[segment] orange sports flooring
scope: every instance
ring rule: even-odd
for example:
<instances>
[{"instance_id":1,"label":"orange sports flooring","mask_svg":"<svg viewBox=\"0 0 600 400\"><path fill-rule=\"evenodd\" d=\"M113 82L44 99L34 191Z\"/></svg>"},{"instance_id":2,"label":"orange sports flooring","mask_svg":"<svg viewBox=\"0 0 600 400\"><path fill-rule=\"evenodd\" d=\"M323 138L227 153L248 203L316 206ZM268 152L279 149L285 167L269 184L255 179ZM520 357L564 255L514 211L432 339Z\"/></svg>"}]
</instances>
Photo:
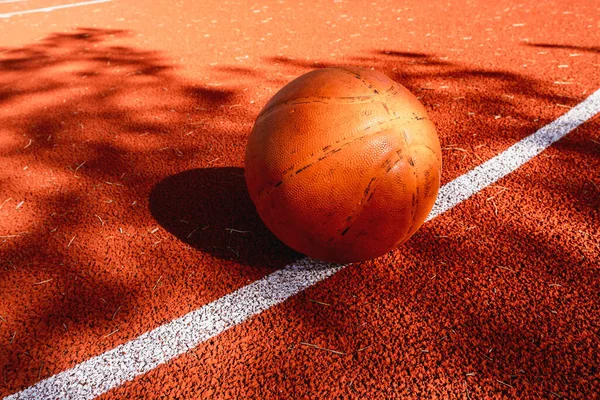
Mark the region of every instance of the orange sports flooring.
<instances>
[{"instance_id":1,"label":"orange sports flooring","mask_svg":"<svg viewBox=\"0 0 600 400\"><path fill-rule=\"evenodd\" d=\"M242 288L302 258L273 237L259 220L244 186L243 162L246 139L262 106L284 83L312 69L330 65L355 65L380 70L407 87L421 99L438 129L443 150L443 185L461 176L557 118L600 88L600 5L592 1L348 1L158 1L120 0L29 14L17 13L76 1L34 0L0 3L0 397L12 395ZM519 169L426 224L409 242L379 259L350 266L281 303L204 342L180 356L102 394L101 398L313 399L348 398L478 399L483 398L597 398L600 388L600 120L597 115Z\"/></svg>"}]
</instances>

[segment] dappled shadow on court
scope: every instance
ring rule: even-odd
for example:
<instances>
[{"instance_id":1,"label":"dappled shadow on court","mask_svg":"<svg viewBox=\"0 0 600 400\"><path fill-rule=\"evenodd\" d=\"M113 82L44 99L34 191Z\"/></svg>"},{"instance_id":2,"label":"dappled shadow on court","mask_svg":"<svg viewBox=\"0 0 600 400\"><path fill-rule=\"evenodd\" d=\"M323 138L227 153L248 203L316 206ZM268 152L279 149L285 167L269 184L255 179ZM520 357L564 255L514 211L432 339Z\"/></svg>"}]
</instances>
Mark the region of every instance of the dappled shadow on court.
<instances>
[{"instance_id":1,"label":"dappled shadow on court","mask_svg":"<svg viewBox=\"0 0 600 400\"><path fill-rule=\"evenodd\" d=\"M176 67L162 54L125 45L130 32L87 28L68 33L57 33L24 48L4 50L0 63L0 131L3 155L0 185L1 247L0 290L6 301L0 304L0 396L8 394L131 339L131 332L143 332L179 316L297 259L298 255L279 242L261 223L245 190L242 165L244 143L256 113L241 105L249 103L236 85L208 86L179 78ZM415 385L427 378L425 367L435 365L436 373L450 372L464 394L463 382L483 373L485 385L500 385L494 379L547 396L555 389L552 382L575 382L573 391L586 388L577 376L593 375L595 365L561 364L557 360L572 356L574 348L590 353L595 339L576 335L598 334L589 325L558 326L548 308L561 299L557 291L550 300L537 298L541 283L533 281L534 273L575 286L578 276L586 280L587 288L568 293L571 303L588 295L595 276L588 259L584 264L570 248L551 245L530 226L505 224L495 224L494 241L515 244L510 253L491 253L474 231L466 238L442 239L449 232L436 232L426 226L413 240L378 262L353 265L333 279L328 306L313 301L313 293L303 294L288 302L284 319L295 321L298 341L321 340L324 347L331 332L346 355L341 362L329 353L330 366L362 365L363 374L374 365L381 366L371 381L386 386L385 379L403 379ZM547 83L513 72L473 66L433 54L392 49L362 52L339 60L339 64L377 68L406 86L421 99L438 127L444 151L444 181L457 177L545 124L581 100L566 96ZM332 63L269 56L251 68L221 65L210 69L257 87L264 85L275 91L294 76ZM538 184L558 198L571 191L572 206L587 212L598 205L592 196L595 182ZM516 283L522 292L498 305L489 279L518 270L527 283ZM556 144L561 151L596 155L595 145L579 141ZM252 366L258 370L281 368L267 347L264 362ZM407 353L414 356L401 372L392 357ZM580 276L560 269L560 264L582 267ZM580 325L584 310L566 309ZM285 364L290 376L300 373L297 364ZM534 332L536 327L558 335L541 337ZM500 387L498 394L515 395L510 387ZM195 303L180 305L179 292ZM345 388L368 394L372 387ZM302 349L307 359L314 359L311 347ZM459 255L467 265L449 263ZM478 287L471 287L466 278L477 280ZM552 268L541 264L540 259L552 261ZM505 269L493 269L498 258ZM514 282L503 276L507 290ZM441 286L443 272L450 287ZM521 272L533 264L535 271ZM417 328L430 329L421 336ZM532 373L525 378L519 369ZM371 341L358 341L352 334Z\"/></svg>"},{"instance_id":2,"label":"dappled shadow on court","mask_svg":"<svg viewBox=\"0 0 600 400\"><path fill-rule=\"evenodd\" d=\"M403 273L397 286L414 288L406 301L414 306L413 311L426 319L434 334L427 348L439 360L453 360L445 372L466 383L475 397L486 396L480 389L486 386L506 395L531 396L549 396L553 393L570 398L593 393L598 389L589 380L597 371L594 350L599 332L596 311L599 306L594 294L600 289L594 267L600 260L598 250L585 236L594 232L574 228L586 226L577 219L589 217L592 228L599 215L592 209L570 211L580 208L577 192L565 197L557 204L551 177L545 176L519 182L499 196L497 211L487 199L499 191L491 189L473 201L471 208L478 209L486 223L465 226L467 207L461 206L453 218L441 217L444 224L434 228L426 227L410 242L403 247L417 263ZM533 196L520 199L518 186ZM419 264L433 258L435 263ZM470 372L475 374L473 378L464 375ZM419 271L424 265L427 271Z\"/></svg>"},{"instance_id":3,"label":"dappled shadow on court","mask_svg":"<svg viewBox=\"0 0 600 400\"><path fill-rule=\"evenodd\" d=\"M82 28L69 33L56 33L23 48L4 49L0 62L0 132L2 151L0 179L0 292L4 296L0 306L0 398L115 346L135 333L150 330L147 310L152 308L157 324L196 307L192 304L164 304L164 297L176 298L179 292L201 305L243 283L261 276L279 263L254 267L247 265L276 259L284 265L289 255L264 228L254 226L249 242L227 243L232 254L214 253L227 259L215 263L208 246L198 246L204 253L189 247L187 242L162 229L148 212L148 199L153 187L163 179L184 170L217 162L238 166L242 161L232 149L240 148L252 118L245 108L228 108L241 97L235 87L213 88L179 78L176 67L160 52L138 49L125 44L132 34L126 31ZM227 228L247 227L258 222L249 203L230 203L229 215L242 218ZM227 188L242 197L244 182L236 178ZM264 251L254 255L251 245L264 244ZM251 216L248 224L237 210L239 206Z\"/></svg>"},{"instance_id":4,"label":"dappled shadow on court","mask_svg":"<svg viewBox=\"0 0 600 400\"><path fill-rule=\"evenodd\" d=\"M563 44L538 43L526 43L527 46L546 49L559 50L578 51L596 53L600 54L600 47L596 46L582 46Z\"/></svg>"},{"instance_id":5,"label":"dappled shadow on court","mask_svg":"<svg viewBox=\"0 0 600 400\"><path fill-rule=\"evenodd\" d=\"M479 67L470 65L431 53L399 51L391 50L377 50L369 54L345 57L338 63L329 61L323 62L316 60L310 61L279 56L268 58L269 62L305 69L319 68L338 65L356 65L381 71L405 86L422 99L425 104L431 107L436 105L444 107L463 102L477 107L482 111L476 115L497 115L503 108L510 109L511 115L521 120L535 117L535 113L523 109L521 105L515 107L511 99L518 98L518 100L529 99L551 103L572 103L575 99L560 95L552 84L511 71L505 71Z\"/></svg>"}]
</instances>

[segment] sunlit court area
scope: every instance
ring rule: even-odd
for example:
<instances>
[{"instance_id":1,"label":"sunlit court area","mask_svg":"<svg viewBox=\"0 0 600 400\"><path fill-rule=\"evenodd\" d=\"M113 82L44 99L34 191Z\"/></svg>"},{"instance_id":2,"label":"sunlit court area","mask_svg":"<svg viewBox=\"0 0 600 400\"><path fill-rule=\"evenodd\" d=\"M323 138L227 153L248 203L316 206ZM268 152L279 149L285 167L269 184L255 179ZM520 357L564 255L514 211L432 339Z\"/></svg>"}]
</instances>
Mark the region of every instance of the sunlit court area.
<instances>
[{"instance_id":1,"label":"sunlit court area","mask_svg":"<svg viewBox=\"0 0 600 400\"><path fill-rule=\"evenodd\" d=\"M597 1L371 0L156 0L0 0L0 399L595 399L600 391L600 5Z\"/></svg>"}]
</instances>

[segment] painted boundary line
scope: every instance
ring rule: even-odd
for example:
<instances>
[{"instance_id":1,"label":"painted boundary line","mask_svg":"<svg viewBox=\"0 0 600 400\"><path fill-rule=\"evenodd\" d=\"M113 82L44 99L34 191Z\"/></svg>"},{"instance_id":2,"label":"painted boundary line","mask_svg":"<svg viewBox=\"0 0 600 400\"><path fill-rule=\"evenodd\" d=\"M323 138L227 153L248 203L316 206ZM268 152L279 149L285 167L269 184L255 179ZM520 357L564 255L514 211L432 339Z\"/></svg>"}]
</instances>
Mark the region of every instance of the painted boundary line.
<instances>
[{"instance_id":1,"label":"painted boundary line","mask_svg":"<svg viewBox=\"0 0 600 400\"><path fill-rule=\"evenodd\" d=\"M448 183L441 188L433 208L426 221L430 220L452 208L520 167L543 151L548 147L600 112L600 88L591 95L559 118L541 128L531 135L523 139L496 156L487 161L465 174Z\"/></svg>"},{"instance_id":2,"label":"painted boundary line","mask_svg":"<svg viewBox=\"0 0 600 400\"><path fill-rule=\"evenodd\" d=\"M82 6L104 3L112 1L113 0L93 0L89 1L61 5L51 6L43 8L34 9L18 11L9 13L0 14L0 18L9 18L13 16L28 14L44 12L51 12L55 10L68 8Z\"/></svg>"},{"instance_id":3,"label":"painted boundary line","mask_svg":"<svg viewBox=\"0 0 600 400\"><path fill-rule=\"evenodd\" d=\"M346 266L321 263L308 258L288 266L216 300L200 308L74 367L44 380L22 391L5 398L6 400L27 399L92 399L183 354L203 342L282 302L305 289L335 274ZM565 114L481 165L443 186L428 220L435 218L521 166L558 140L600 112L600 89Z\"/></svg>"},{"instance_id":4,"label":"painted boundary line","mask_svg":"<svg viewBox=\"0 0 600 400\"><path fill-rule=\"evenodd\" d=\"M0 4L14 3L21 2L25 2L29 0L0 0Z\"/></svg>"}]
</instances>

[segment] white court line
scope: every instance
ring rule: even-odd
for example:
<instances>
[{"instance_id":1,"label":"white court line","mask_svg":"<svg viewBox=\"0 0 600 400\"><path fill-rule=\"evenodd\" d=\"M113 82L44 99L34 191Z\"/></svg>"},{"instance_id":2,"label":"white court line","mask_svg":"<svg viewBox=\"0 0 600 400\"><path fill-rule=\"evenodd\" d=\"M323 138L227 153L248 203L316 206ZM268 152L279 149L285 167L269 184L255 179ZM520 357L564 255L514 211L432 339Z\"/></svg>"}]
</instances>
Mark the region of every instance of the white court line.
<instances>
[{"instance_id":1,"label":"white court line","mask_svg":"<svg viewBox=\"0 0 600 400\"><path fill-rule=\"evenodd\" d=\"M600 112L600 88L582 102L554 121L541 128L533 134L523 139L496 156L487 161L465 174L448 183L441 188L433 208L426 221L428 221L452 208L459 203L463 201L517 169L551 145L566 135L574 129Z\"/></svg>"},{"instance_id":2,"label":"white court line","mask_svg":"<svg viewBox=\"0 0 600 400\"><path fill-rule=\"evenodd\" d=\"M20 15L35 13L46 12L51 12L55 10L81 6L90 5L109 2L113 0L92 0L88 1L61 5L51 6L43 8L34 9L18 11L13 12L9 13L0 14L0 18L9 18L13 16Z\"/></svg>"},{"instance_id":3,"label":"white court line","mask_svg":"<svg viewBox=\"0 0 600 400\"><path fill-rule=\"evenodd\" d=\"M183 316L144 334L130 341L65 371L41 381L25 390L9 396L5 400L28 399L91 399L119 386L183 354L207 340L282 302L305 289L331 276L346 266L318 262L310 259L304 259L298 263L290 265ZM581 103L556 120L466 174L443 186L440 190L437 201L428 219L432 219L457 205L479 191L515 170L574 129L600 112L600 89Z\"/></svg>"},{"instance_id":4,"label":"white court line","mask_svg":"<svg viewBox=\"0 0 600 400\"><path fill-rule=\"evenodd\" d=\"M25 2L29 0L0 0L0 4L13 3L21 2Z\"/></svg>"}]
</instances>

